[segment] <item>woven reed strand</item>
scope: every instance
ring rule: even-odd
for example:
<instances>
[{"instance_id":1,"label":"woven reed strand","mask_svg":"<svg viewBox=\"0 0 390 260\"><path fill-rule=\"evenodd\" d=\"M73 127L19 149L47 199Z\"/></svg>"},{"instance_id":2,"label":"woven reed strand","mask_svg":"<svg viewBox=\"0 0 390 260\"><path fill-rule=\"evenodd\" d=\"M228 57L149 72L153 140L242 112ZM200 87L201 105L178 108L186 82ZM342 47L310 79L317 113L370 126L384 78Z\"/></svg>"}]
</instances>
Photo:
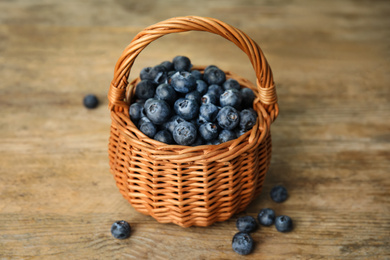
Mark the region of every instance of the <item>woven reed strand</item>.
<instances>
[{"instance_id":1,"label":"woven reed strand","mask_svg":"<svg viewBox=\"0 0 390 260\"><path fill-rule=\"evenodd\" d=\"M108 96L112 122L109 143L109 152L110 170L122 195L138 211L151 216L161 223L174 223L184 227L194 226L207 226L219 221L223 221L246 208L249 203L260 193L265 176L270 164L271 146L270 125L278 113L277 100L271 70L258 45L242 32L216 19L191 16L173 18L148 27L137 35L123 53L116 65ZM253 107L258 114L258 120L253 129L236 139L219 145L186 146L165 144L149 138L139 131L129 117L128 110L139 77L128 84L127 79L136 57L148 44L166 34L191 30L204 31L218 34L233 42L248 54L257 76L257 87L245 79L226 71L227 77L237 79L241 86L251 88L257 96ZM193 67L202 71L204 67Z\"/></svg>"}]
</instances>

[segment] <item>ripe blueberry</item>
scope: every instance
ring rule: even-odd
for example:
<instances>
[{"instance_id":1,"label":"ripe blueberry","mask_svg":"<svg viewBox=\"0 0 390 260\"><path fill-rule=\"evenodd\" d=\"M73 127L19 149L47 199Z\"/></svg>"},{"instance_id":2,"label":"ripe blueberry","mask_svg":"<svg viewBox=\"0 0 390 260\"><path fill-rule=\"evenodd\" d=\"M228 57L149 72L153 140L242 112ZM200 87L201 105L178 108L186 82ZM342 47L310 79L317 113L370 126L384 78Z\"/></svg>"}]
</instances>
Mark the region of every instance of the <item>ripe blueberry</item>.
<instances>
[{"instance_id":1,"label":"ripe blueberry","mask_svg":"<svg viewBox=\"0 0 390 260\"><path fill-rule=\"evenodd\" d=\"M217 105L217 96L213 94L207 93L206 94L202 96L201 101L202 104L213 103L211 104Z\"/></svg>"},{"instance_id":2,"label":"ripe blueberry","mask_svg":"<svg viewBox=\"0 0 390 260\"><path fill-rule=\"evenodd\" d=\"M215 84L219 85L223 84L224 81L225 83L226 77L225 72L224 72L218 68L208 68L204 73L204 80L210 85Z\"/></svg>"},{"instance_id":3,"label":"ripe blueberry","mask_svg":"<svg viewBox=\"0 0 390 260\"><path fill-rule=\"evenodd\" d=\"M129 110L130 119L134 122L136 122L142 117L144 108L144 104L139 102L140 103L134 103L130 105Z\"/></svg>"},{"instance_id":4,"label":"ripe blueberry","mask_svg":"<svg viewBox=\"0 0 390 260\"><path fill-rule=\"evenodd\" d=\"M257 227L257 223L254 217L250 216L242 216L244 217L239 217L236 222L236 226L239 231L248 233L251 232L255 231Z\"/></svg>"},{"instance_id":5,"label":"ripe blueberry","mask_svg":"<svg viewBox=\"0 0 390 260\"><path fill-rule=\"evenodd\" d=\"M84 97L83 102L84 106L89 109L92 109L97 107L99 102L96 96L92 94L89 94Z\"/></svg>"},{"instance_id":6,"label":"ripe blueberry","mask_svg":"<svg viewBox=\"0 0 390 260\"><path fill-rule=\"evenodd\" d=\"M153 123L158 125L162 124L168 120L171 115L171 111L170 107L167 102L163 101L164 100L153 99L149 100L149 98L145 103L144 107L146 115L151 121Z\"/></svg>"},{"instance_id":7,"label":"ripe blueberry","mask_svg":"<svg viewBox=\"0 0 390 260\"><path fill-rule=\"evenodd\" d=\"M117 221L112 224L111 229L111 234L112 234L114 238L121 239L126 239L130 237L131 229L129 223L123 220L119 221Z\"/></svg>"},{"instance_id":8,"label":"ripe blueberry","mask_svg":"<svg viewBox=\"0 0 390 260\"><path fill-rule=\"evenodd\" d=\"M253 102L255 98L255 94L254 93L251 89L247 88L241 88L240 91L242 98L242 104L244 108L253 108Z\"/></svg>"},{"instance_id":9,"label":"ripe blueberry","mask_svg":"<svg viewBox=\"0 0 390 260\"><path fill-rule=\"evenodd\" d=\"M196 80L196 90L202 95L206 94L207 90L208 90L208 86L207 83L202 80Z\"/></svg>"},{"instance_id":10,"label":"ripe blueberry","mask_svg":"<svg viewBox=\"0 0 390 260\"><path fill-rule=\"evenodd\" d=\"M240 112L240 121L239 126L241 130L247 131L251 129L256 123L257 115L254 111L253 109L245 109Z\"/></svg>"},{"instance_id":11,"label":"ripe blueberry","mask_svg":"<svg viewBox=\"0 0 390 260\"><path fill-rule=\"evenodd\" d=\"M172 62L168 61L165 61L160 64L161 65L164 67L165 67L166 71L168 72L174 70L174 67Z\"/></svg>"},{"instance_id":12,"label":"ripe blueberry","mask_svg":"<svg viewBox=\"0 0 390 260\"><path fill-rule=\"evenodd\" d=\"M288 195L288 193L285 187L281 185L277 185L272 188L270 194L272 200L279 203L283 202L287 199Z\"/></svg>"},{"instance_id":13,"label":"ripe blueberry","mask_svg":"<svg viewBox=\"0 0 390 260\"><path fill-rule=\"evenodd\" d=\"M201 102L201 95L198 91L194 90L195 91L190 92L185 95L185 98L190 99L196 101L199 105Z\"/></svg>"},{"instance_id":14,"label":"ripe blueberry","mask_svg":"<svg viewBox=\"0 0 390 260\"><path fill-rule=\"evenodd\" d=\"M152 68L149 74L152 79L153 83L158 84L162 84L167 82L167 77L168 79L167 72L166 68L162 65L156 65L156 66Z\"/></svg>"},{"instance_id":15,"label":"ripe blueberry","mask_svg":"<svg viewBox=\"0 0 390 260\"><path fill-rule=\"evenodd\" d=\"M205 103L200 106L199 113L206 121L210 122L214 122L218 114L219 110L219 108L215 105L212 103Z\"/></svg>"},{"instance_id":16,"label":"ripe blueberry","mask_svg":"<svg viewBox=\"0 0 390 260\"><path fill-rule=\"evenodd\" d=\"M220 133L218 137L218 138L221 143L229 141L237 138L236 134L234 134L236 133L230 130L224 129L220 132Z\"/></svg>"},{"instance_id":17,"label":"ripe blueberry","mask_svg":"<svg viewBox=\"0 0 390 260\"><path fill-rule=\"evenodd\" d=\"M238 111L234 108L230 106L224 106L219 112L217 116L217 121L219 125L220 126L224 129L231 130L233 129L239 124L240 118Z\"/></svg>"},{"instance_id":18,"label":"ripe blueberry","mask_svg":"<svg viewBox=\"0 0 390 260\"><path fill-rule=\"evenodd\" d=\"M214 84L213 84L209 86L208 89L207 93L212 94L218 97L223 94L224 90L223 89L220 85Z\"/></svg>"},{"instance_id":19,"label":"ripe blueberry","mask_svg":"<svg viewBox=\"0 0 390 260\"><path fill-rule=\"evenodd\" d=\"M269 226L273 224L275 220L275 214L274 210L273 210L269 208L265 208L261 210L258 215L258 220L260 224L265 226Z\"/></svg>"},{"instance_id":20,"label":"ripe blueberry","mask_svg":"<svg viewBox=\"0 0 390 260\"><path fill-rule=\"evenodd\" d=\"M190 145L196 141L197 137L197 132L196 128L192 123L185 121L180 123L174 128L173 134L173 138L177 144L181 145Z\"/></svg>"},{"instance_id":21,"label":"ripe blueberry","mask_svg":"<svg viewBox=\"0 0 390 260\"><path fill-rule=\"evenodd\" d=\"M288 232L292 230L293 228L293 224L292 220L289 216L283 215L279 216L277 216L275 220L275 225L276 229L280 232Z\"/></svg>"},{"instance_id":22,"label":"ripe blueberry","mask_svg":"<svg viewBox=\"0 0 390 260\"><path fill-rule=\"evenodd\" d=\"M213 139L217 138L218 134L218 128L216 124L209 122L208 122L199 126L199 133L202 138L207 141L213 140Z\"/></svg>"},{"instance_id":23,"label":"ripe blueberry","mask_svg":"<svg viewBox=\"0 0 390 260\"><path fill-rule=\"evenodd\" d=\"M156 126L152 123L148 117L141 117L141 118L138 123L138 129L143 133L150 138L153 138L155 135L157 131L157 130Z\"/></svg>"},{"instance_id":24,"label":"ripe blueberry","mask_svg":"<svg viewBox=\"0 0 390 260\"><path fill-rule=\"evenodd\" d=\"M145 100L153 97L155 92L155 87L153 83L149 80L141 80L136 86L135 95L140 99L145 99Z\"/></svg>"},{"instance_id":25,"label":"ripe blueberry","mask_svg":"<svg viewBox=\"0 0 390 260\"><path fill-rule=\"evenodd\" d=\"M185 98L181 98L177 100L174 105L174 110L176 113L178 115L184 119L186 120L190 120L195 118L198 116L199 110L199 106L197 102L193 100Z\"/></svg>"},{"instance_id":26,"label":"ripe blueberry","mask_svg":"<svg viewBox=\"0 0 390 260\"><path fill-rule=\"evenodd\" d=\"M185 71L181 72L177 72L171 76L171 84L174 89L178 92L183 93L188 93L196 89L196 80L194 76L190 73Z\"/></svg>"},{"instance_id":27,"label":"ripe blueberry","mask_svg":"<svg viewBox=\"0 0 390 260\"><path fill-rule=\"evenodd\" d=\"M168 131L170 130L161 130L155 134L154 139L161 142L168 144L172 144L173 143L173 139L172 134Z\"/></svg>"},{"instance_id":28,"label":"ripe blueberry","mask_svg":"<svg viewBox=\"0 0 390 260\"><path fill-rule=\"evenodd\" d=\"M171 85L164 83L162 84L160 84L156 89L155 93L154 98L166 101L167 103L172 104L175 102L176 98L176 92Z\"/></svg>"},{"instance_id":29,"label":"ripe blueberry","mask_svg":"<svg viewBox=\"0 0 390 260\"><path fill-rule=\"evenodd\" d=\"M189 58L185 56L176 56L173 60L174 69L177 71L190 71L190 70L192 66L191 62Z\"/></svg>"},{"instance_id":30,"label":"ripe blueberry","mask_svg":"<svg viewBox=\"0 0 390 260\"><path fill-rule=\"evenodd\" d=\"M195 78L197 80L202 80L203 76L201 72L198 70L192 70L191 73Z\"/></svg>"},{"instance_id":31,"label":"ripe blueberry","mask_svg":"<svg viewBox=\"0 0 390 260\"><path fill-rule=\"evenodd\" d=\"M220 95L220 99L219 99L221 107L227 106L231 106L237 109L240 107L242 99L241 95L239 91L235 89L228 89Z\"/></svg>"},{"instance_id":32,"label":"ripe blueberry","mask_svg":"<svg viewBox=\"0 0 390 260\"><path fill-rule=\"evenodd\" d=\"M223 87L225 90L232 89L240 90L240 85L237 80L230 78L231 79L227 79L223 84Z\"/></svg>"},{"instance_id":33,"label":"ripe blueberry","mask_svg":"<svg viewBox=\"0 0 390 260\"><path fill-rule=\"evenodd\" d=\"M232 247L235 252L241 255L248 255L253 250L254 242L250 234L243 232L239 232L235 234L232 241Z\"/></svg>"},{"instance_id":34,"label":"ripe blueberry","mask_svg":"<svg viewBox=\"0 0 390 260\"><path fill-rule=\"evenodd\" d=\"M174 115L166 122L162 125L162 129L166 129L166 130L170 131L171 135L173 132L175 127L180 123L185 121L184 119L177 115Z\"/></svg>"}]
</instances>

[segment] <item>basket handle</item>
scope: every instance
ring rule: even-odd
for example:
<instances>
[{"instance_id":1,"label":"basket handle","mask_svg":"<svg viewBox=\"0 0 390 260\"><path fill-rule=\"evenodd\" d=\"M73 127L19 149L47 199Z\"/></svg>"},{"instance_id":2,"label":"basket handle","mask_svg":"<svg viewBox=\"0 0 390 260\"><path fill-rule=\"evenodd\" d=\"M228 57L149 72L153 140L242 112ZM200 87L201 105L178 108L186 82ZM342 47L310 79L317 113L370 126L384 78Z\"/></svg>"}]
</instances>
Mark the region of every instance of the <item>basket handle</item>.
<instances>
[{"instance_id":1,"label":"basket handle","mask_svg":"<svg viewBox=\"0 0 390 260\"><path fill-rule=\"evenodd\" d=\"M245 52L249 58L255 71L257 80L256 81L260 101L264 106L265 110L263 115L269 125L275 120L279 112L276 92L271 69L259 46L249 37L243 32L231 26L216 19L196 16L188 16L184 17L176 17L155 24L146 28L137 34L123 52L116 64L113 79L108 93L109 107L110 111L122 111L129 105L124 101L126 93L127 81L131 69L136 58L143 49L149 44L155 40L167 34L189 31L203 31L217 34L232 42Z\"/></svg>"}]
</instances>

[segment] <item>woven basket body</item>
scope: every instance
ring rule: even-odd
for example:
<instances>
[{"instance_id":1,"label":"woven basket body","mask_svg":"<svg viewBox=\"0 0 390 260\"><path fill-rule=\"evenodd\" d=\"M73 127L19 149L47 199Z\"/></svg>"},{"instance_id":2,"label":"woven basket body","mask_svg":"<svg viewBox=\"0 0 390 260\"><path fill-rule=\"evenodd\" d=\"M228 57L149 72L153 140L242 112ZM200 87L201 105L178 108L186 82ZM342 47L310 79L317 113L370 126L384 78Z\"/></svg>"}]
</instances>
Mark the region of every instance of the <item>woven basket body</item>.
<instances>
[{"instance_id":1,"label":"woven basket body","mask_svg":"<svg viewBox=\"0 0 390 260\"><path fill-rule=\"evenodd\" d=\"M117 63L108 96L112 122L109 143L109 154L110 170L122 195L138 211L151 216L161 223L174 223L183 227L196 226L208 226L216 222L229 219L232 215L245 209L248 205L261 191L265 176L270 164L271 154L271 145L270 126L279 113L271 69L257 44L242 32L216 19L190 16L174 18L158 23L145 29L137 35L123 53ZM151 42L166 34L193 30L213 32L233 42L247 54L254 68L257 78L257 87L245 79L226 71L227 78L234 78L244 87L252 88L256 95L253 108L258 113L258 120L253 129L236 139L219 145L186 146L165 144L149 138L137 129L129 117L128 109L134 96L135 86L140 81L139 77L128 84L127 80L132 64L139 53ZM193 67L201 71L205 67Z\"/></svg>"}]
</instances>

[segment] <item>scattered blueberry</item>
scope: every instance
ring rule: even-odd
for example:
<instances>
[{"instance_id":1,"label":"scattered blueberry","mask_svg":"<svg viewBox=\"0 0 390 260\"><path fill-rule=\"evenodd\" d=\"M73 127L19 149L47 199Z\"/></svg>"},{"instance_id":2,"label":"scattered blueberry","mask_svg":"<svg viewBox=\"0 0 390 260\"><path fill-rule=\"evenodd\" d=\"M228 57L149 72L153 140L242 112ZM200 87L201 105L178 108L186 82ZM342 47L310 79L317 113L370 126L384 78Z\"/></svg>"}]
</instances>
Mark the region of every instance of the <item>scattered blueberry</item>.
<instances>
[{"instance_id":1,"label":"scattered blueberry","mask_svg":"<svg viewBox=\"0 0 390 260\"><path fill-rule=\"evenodd\" d=\"M171 85L170 85L166 83L162 83L164 84L160 84L156 89L154 97L157 99L163 100L170 104L172 104L175 102L176 98L176 92Z\"/></svg>"},{"instance_id":2,"label":"scattered blueberry","mask_svg":"<svg viewBox=\"0 0 390 260\"><path fill-rule=\"evenodd\" d=\"M224 83L226 79L226 77L225 72L224 72L218 68L213 67L208 69L204 72L204 80L210 85L215 84L220 85Z\"/></svg>"},{"instance_id":3,"label":"scattered blueberry","mask_svg":"<svg viewBox=\"0 0 390 260\"><path fill-rule=\"evenodd\" d=\"M232 241L232 247L235 252L241 255L248 255L253 250L254 242L250 234L243 232L239 232L235 234Z\"/></svg>"},{"instance_id":4,"label":"scattered blueberry","mask_svg":"<svg viewBox=\"0 0 390 260\"><path fill-rule=\"evenodd\" d=\"M97 107L99 102L97 98L94 94L89 94L84 97L83 102L84 106L89 109L92 109Z\"/></svg>"},{"instance_id":5,"label":"scattered blueberry","mask_svg":"<svg viewBox=\"0 0 390 260\"><path fill-rule=\"evenodd\" d=\"M234 108L230 106L224 106L219 112L217 116L217 120L219 125L220 126L224 129L231 130L235 128L239 123L240 119L239 112Z\"/></svg>"},{"instance_id":6,"label":"scattered blueberry","mask_svg":"<svg viewBox=\"0 0 390 260\"><path fill-rule=\"evenodd\" d=\"M241 88L240 91L242 98L242 104L244 108L252 108L253 106L253 102L255 98L255 95L253 91L249 88Z\"/></svg>"},{"instance_id":7,"label":"scattered blueberry","mask_svg":"<svg viewBox=\"0 0 390 260\"><path fill-rule=\"evenodd\" d=\"M219 108L215 105L212 103L205 103L200 106L199 113L205 120L209 122L213 122L215 121L219 111Z\"/></svg>"},{"instance_id":8,"label":"scattered blueberry","mask_svg":"<svg viewBox=\"0 0 390 260\"><path fill-rule=\"evenodd\" d=\"M188 93L196 89L196 80L194 76L190 73L185 71L181 72L177 72L171 76L171 84L172 86L177 92L182 93Z\"/></svg>"},{"instance_id":9,"label":"scattered blueberry","mask_svg":"<svg viewBox=\"0 0 390 260\"><path fill-rule=\"evenodd\" d=\"M147 100L145 103L144 107L145 113L152 123L159 125L164 123L165 122L169 119L171 115L171 111L170 107L168 103L162 100L155 99L151 99L151 101Z\"/></svg>"},{"instance_id":10,"label":"scattered blueberry","mask_svg":"<svg viewBox=\"0 0 390 260\"><path fill-rule=\"evenodd\" d=\"M235 89L228 89L220 95L220 104L222 107L227 106L231 106L237 109L240 107L242 99L240 91L239 91Z\"/></svg>"},{"instance_id":11,"label":"scattered blueberry","mask_svg":"<svg viewBox=\"0 0 390 260\"><path fill-rule=\"evenodd\" d=\"M161 142L168 144L172 144L173 142L173 138L171 132L168 131L170 130L161 130L155 134L154 139Z\"/></svg>"},{"instance_id":12,"label":"scattered blueberry","mask_svg":"<svg viewBox=\"0 0 390 260\"><path fill-rule=\"evenodd\" d=\"M292 230L293 228L293 224L292 220L289 216L283 215L279 216L277 216L275 220L275 225L276 229L280 232L288 232Z\"/></svg>"},{"instance_id":13,"label":"scattered blueberry","mask_svg":"<svg viewBox=\"0 0 390 260\"><path fill-rule=\"evenodd\" d=\"M216 124L209 122L208 122L199 126L199 133L202 138L207 141L213 140L213 139L217 138L218 134L218 128Z\"/></svg>"},{"instance_id":14,"label":"scattered blueberry","mask_svg":"<svg viewBox=\"0 0 390 260\"><path fill-rule=\"evenodd\" d=\"M119 221L117 221L112 224L111 229L111 234L112 234L114 238L121 239L126 239L130 237L131 229L129 223L123 220Z\"/></svg>"},{"instance_id":15,"label":"scattered blueberry","mask_svg":"<svg viewBox=\"0 0 390 260\"><path fill-rule=\"evenodd\" d=\"M145 99L145 100L153 97L155 92L155 87L151 80L141 80L136 86L135 95L140 99Z\"/></svg>"},{"instance_id":16,"label":"scattered blueberry","mask_svg":"<svg viewBox=\"0 0 390 260\"><path fill-rule=\"evenodd\" d=\"M174 128L173 134L173 138L177 144L181 145L190 145L196 141L197 137L197 130L194 124L185 121L180 123Z\"/></svg>"},{"instance_id":17,"label":"scattered blueberry","mask_svg":"<svg viewBox=\"0 0 390 260\"><path fill-rule=\"evenodd\" d=\"M270 195L272 200L278 203L284 202L287 198L288 197L288 193L285 187L281 185L277 185L271 189Z\"/></svg>"},{"instance_id":18,"label":"scattered blueberry","mask_svg":"<svg viewBox=\"0 0 390 260\"><path fill-rule=\"evenodd\" d=\"M236 226L239 231L248 233L251 232L255 231L257 227L257 223L254 217L250 216L242 216L244 217L239 217L236 222Z\"/></svg>"},{"instance_id":19,"label":"scattered blueberry","mask_svg":"<svg viewBox=\"0 0 390 260\"><path fill-rule=\"evenodd\" d=\"M237 80L230 78L231 79L227 79L223 84L223 87L225 90L232 89L240 90L241 87Z\"/></svg>"},{"instance_id":20,"label":"scattered blueberry","mask_svg":"<svg viewBox=\"0 0 390 260\"><path fill-rule=\"evenodd\" d=\"M221 143L229 141L237 138L236 133L230 130L224 129L220 132L220 133L218 138Z\"/></svg>"},{"instance_id":21,"label":"scattered blueberry","mask_svg":"<svg viewBox=\"0 0 390 260\"><path fill-rule=\"evenodd\" d=\"M265 226L269 226L273 224L275 220L275 214L274 210L273 210L269 208L265 208L261 210L258 215L258 220L261 225Z\"/></svg>"},{"instance_id":22,"label":"scattered blueberry","mask_svg":"<svg viewBox=\"0 0 390 260\"><path fill-rule=\"evenodd\" d=\"M174 69L177 71L190 71L190 70L192 66L191 62L189 58L185 56L176 56L173 60Z\"/></svg>"},{"instance_id":23,"label":"scattered blueberry","mask_svg":"<svg viewBox=\"0 0 390 260\"><path fill-rule=\"evenodd\" d=\"M178 115L184 119L186 120L190 120L195 118L198 116L199 110L199 106L197 102L193 100L185 98L180 98L175 102L174 106L174 110L176 113Z\"/></svg>"},{"instance_id":24,"label":"scattered blueberry","mask_svg":"<svg viewBox=\"0 0 390 260\"><path fill-rule=\"evenodd\" d=\"M247 131L251 129L256 124L257 116L257 115L254 111L254 110L249 109L245 109L240 112L240 121L239 126L241 130Z\"/></svg>"}]
</instances>

